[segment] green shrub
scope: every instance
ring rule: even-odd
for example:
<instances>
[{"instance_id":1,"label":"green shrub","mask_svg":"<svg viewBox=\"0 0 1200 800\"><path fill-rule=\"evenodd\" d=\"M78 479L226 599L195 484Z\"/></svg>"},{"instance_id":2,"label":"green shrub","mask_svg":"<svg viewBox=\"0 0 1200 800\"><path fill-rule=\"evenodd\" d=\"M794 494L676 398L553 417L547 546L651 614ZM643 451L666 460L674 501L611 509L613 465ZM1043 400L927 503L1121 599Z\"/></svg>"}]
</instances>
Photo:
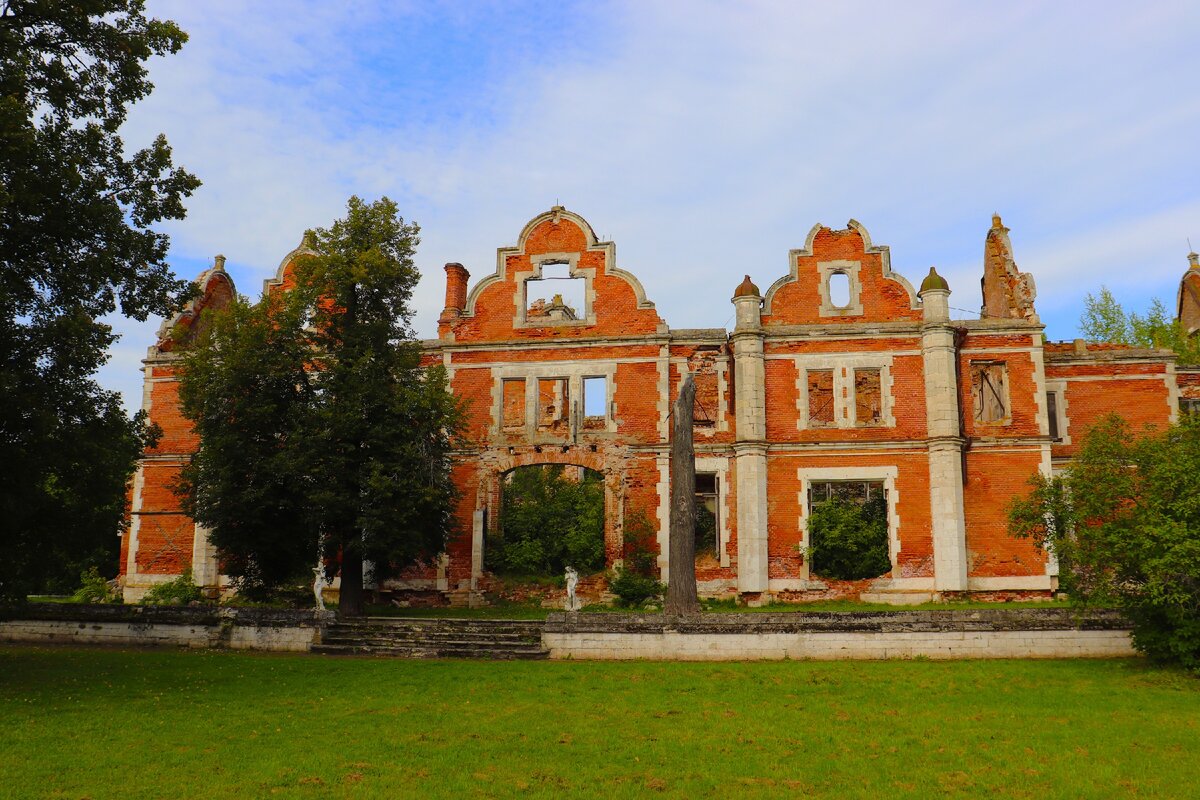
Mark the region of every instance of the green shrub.
<instances>
[{"instance_id":1,"label":"green shrub","mask_svg":"<svg viewBox=\"0 0 1200 800\"><path fill-rule=\"evenodd\" d=\"M567 477L561 465L537 465L515 469L504 484L501 517L502 536L490 539L485 554L486 566L494 573L504 575L559 576L571 565L581 574L595 573L604 567L604 489L601 475L588 470L580 481Z\"/></svg>"},{"instance_id":2,"label":"green shrub","mask_svg":"<svg viewBox=\"0 0 1200 800\"><path fill-rule=\"evenodd\" d=\"M663 596L666 587L657 579L658 571L654 526L649 517L641 510L629 512L625 521L623 537L624 568L615 569L608 588L617 596L617 605L626 608L638 607L647 600Z\"/></svg>"},{"instance_id":3,"label":"green shrub","mask_svg":"<svg viewBox=\"0 0 1200 800\"><path fill-rule=\"evenodd\" d=\"M99 572L94 565L80 574L81 586L71 595L71 603L115 603L120 602L120 596L112 588L109 583Z\"/></svg>"},{"instance_id":4,"label":"green shrub","mask_svg":"<svg viewBox=\"0 0 1200 800\"><path fill-rule=\"evenodd\" d=\"M192 602L201 602L203 598L200 588L194 582L190 566L177 578L167 582L155 585L144 596L141 602L145 605L187 605Z\"/></svg>"},{"instance_id":5,"label":"green shrub","mask_svg":"<svg viewBox=\"0 0 1200 800\"><path fill-rule=\"evenodd\" d=\"M808 527L810 544L807 552L812 572L816 575L839 580L855 580L878 577L891 569L889 550L886 502L882 496L860 503L834 498L817 504L810 513Z\"/></svg>"},{"instance_id":6,"label":"green shrub","mask_svg":"<svg viewBox=\"0 0 1200 800\"><path fill-rule=\"evenodd\" d=\"M646 600L661 597L665 589L664 585L653 577L638 574L630 570L618 568L614 571L616 576L610 581L609 588L617 597L617 605L624 608L632 608L641 606Z\"/></svg>"}]
</instances>

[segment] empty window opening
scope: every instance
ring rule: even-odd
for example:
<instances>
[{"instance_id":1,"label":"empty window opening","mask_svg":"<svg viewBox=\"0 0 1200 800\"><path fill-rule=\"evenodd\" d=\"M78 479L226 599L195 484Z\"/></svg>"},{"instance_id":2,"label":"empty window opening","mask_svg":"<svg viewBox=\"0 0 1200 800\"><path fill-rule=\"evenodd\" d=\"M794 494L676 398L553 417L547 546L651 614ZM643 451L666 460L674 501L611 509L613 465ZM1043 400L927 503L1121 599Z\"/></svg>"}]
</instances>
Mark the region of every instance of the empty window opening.
<instances>
[{"instance_id":1,"label":"empty window opening","mask_svg":"<svg viewBox=\"0 0 1200 800\"><path fill-rule=\"evenodd\" d=\"M836 308L846 308L850 306L851 302L851 289L849 276L843 272L834 272L829 276L828 283L829 301L832 306Z\"/></svg>"},{"instance_id":2,"label":"empty window opening","mask_svg":"<svg viewBox=\"0 0 1200 800\"><path fill-rule=\"evenodd\" d=\"M569 391L567 378L539 378L538 383L538 405L537 426L539 431L564 434L569 432Z\"/></svg>"},{"instance_id":3,"label":"empty window opening","mask_svg":"<svg viewBox=\"0 0 1200 800\"><path fill-rule=\"evenodd\" d=\"M1179 401L1179 409L1182 414L1193 414L1200 413L1200 398L1193 398L1181 397Z\"/></svg>"},{"instance_id":4,"label":"empty window opening","mask_svg":"<svg viewBox=\"0 0 1200 800\"><path fill-rule=\"evenodd\" d=\"M569 264L561 263L546 263L541 266L542 277L526 279L525 286L527 304L526 311L526 320L531 322L552 323L576 321L586 317L586 280L581 277L571 277Z\"/></svg>"},{"instance_id":5,"label":"empty window opening","mask_svg":"<svg viewBox=\"0 0 1200 800\"><path fill-rule=\"evenodd\" d=\"M1058 409L1058 400L1056 392L1047 392L1046 396L1049 427L1049 434L1053 441L1061 441L1061 436L1059 432Z\"/></svg>"},{"instance_id":6,"label":"empty window opening","mask_svg":"<svg viewBox=\"0 0 1200 800\"><path fill-rule=\"evenodd\" d=\"M524 428L526 421L526 385L524 379L503 380L503 427L507 429Z\"/></svg>"},{"instance_id":7,"label":"empty window opening","mask_svg":"<svg viewBox=\"0 0 1200 800\"><path fill-rule=\"evenodd\" d=\"M808 397L808 423L810 427L828 427L834 425L834 403L833 370L808 370L807 375Z\"/></svg>"},{"instance_id":8,"label":"empty window opening","mask_svg":"<svg viewBox=\"0 0 1200 800\"><path fill-rule=\"evenodd\" d=\"M583 426L585 430L603 429L606 427L608 414L607 379L602 376L597 377L584 377L582 384L584 411Z\"/></svg>"},{"instance_id":9,"label":"empty window opening","mask_svg":"<svg viewBox=\"0 0 1200 800\"><path fill-rule=\"evenodd\" d=\"M1006 424L1009 420L1006 366L1004 362L971 362L974 421L980 424Z\"/></svg>"},{"instance_id":10,"label":"empty window opening","mask_svg":"<svg viewBox=\"0 0 1200 800\"><path fill-rule=\"evenodd\" d=\"M857 580L878 577L889 572L892 568L890 552L886 489L882 481L829 481L811 483L809 487L807 523L809 544L806 553L812 574L842 580Z\"/></svg>"},{"instance_id":11,"label":"empty window opening","mask_svg":"<svg viewBox=\"0 0 1200 800\"><path fill-rule=\"evenodd\" d=\"M695 554L698 562L718 558L719 495L717 474L713 473L695 473Z\"/></svg>"},{"instance_id":12,"label":"empty window opening","mask_svg":"<svg viewBox=\"0 0 1200 800\"><path fill-rule=\"evenodd\" d=\"M882 423L882 402L881 369L855 369L854 374L855 412L855 420L857 425L878 425Z\"/></svg>"}]
</instances>

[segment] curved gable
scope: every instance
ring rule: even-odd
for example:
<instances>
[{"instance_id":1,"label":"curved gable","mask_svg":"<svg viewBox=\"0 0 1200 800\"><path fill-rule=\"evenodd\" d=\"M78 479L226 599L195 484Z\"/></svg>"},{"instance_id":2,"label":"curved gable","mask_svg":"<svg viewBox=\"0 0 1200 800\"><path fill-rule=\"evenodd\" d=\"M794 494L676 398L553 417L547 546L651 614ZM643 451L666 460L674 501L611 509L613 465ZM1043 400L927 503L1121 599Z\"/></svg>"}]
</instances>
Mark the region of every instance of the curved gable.
<instances>
[{"instance_id":1,"label":"curved gable","mask_svg":"<svg viewBox=\"0 0 1200 800\"><path fill-rule=\"evenodd\" d=\"M200 330L196 325L205 309L220 309L232 300L236 292L232 278L224 270L225 259L224 255L216 255L213 267L201 273L196 280L196 294L175 314L163 322L158 331L158 339L155 346L160 353L170 352L194 339Z\"/></svg>"},{"instance_id":2,"label":"curved gable","mask_svg":"<svg viewBox=\"0 0 1200 800\"><path fill-rule=\"evenodd\" d=\"M868 231L858 221L850 220L846 229L834 230L818 223L810 230L804 247L789 252L789 273L772 284L764 297L762 321L764 325L814 324L909 320L918 321L922 318L921 306L912 285L891 269L889 247L872 245ZM845 275L850 288L850 302L839 307L831 297L829 283L834 275Z\"/></svg>"},{"instance_id":3,"label":"curved gable","mask_svg":"<svg viewBox=\"0 0 1200 800\"><path fill-rule=\"evenodd\" d=\"M534 218L524 226L516 246L498 249L496 272L479 281L467 296L465 307L450 329L455 341L560 337L569 338L656 333L666 328L637 278L617 266L613 242L600 242L586 219L558 205ZM557 306L564 312L556 314L528 313L535 289L529 282L541 280L546 265L564 265L570 277L584 281L582 308ZM553 301L546 308L554 309Z\"/></svg>"}]
</instances>

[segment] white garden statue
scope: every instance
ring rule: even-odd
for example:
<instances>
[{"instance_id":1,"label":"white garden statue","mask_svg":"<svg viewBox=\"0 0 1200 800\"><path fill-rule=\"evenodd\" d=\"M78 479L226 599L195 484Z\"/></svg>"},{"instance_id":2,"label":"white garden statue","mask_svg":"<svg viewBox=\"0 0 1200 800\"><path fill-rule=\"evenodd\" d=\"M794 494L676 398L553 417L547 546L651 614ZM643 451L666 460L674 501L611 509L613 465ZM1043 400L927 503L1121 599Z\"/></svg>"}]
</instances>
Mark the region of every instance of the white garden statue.
<instances>
[{"instance_id":1,"label":"white garden statue","mask_svg":"<svg viewBox=\"0 0 1200 800\"><path fill-rule=\"evenodd\" d=\"M577 611L578 609L575 591L579 577L577 571L571 566L567 566L565 572L567 595L566 610L571 611Z\"/></svg>"},{"instance_id":2,"label":"white garden statue","mask_svg":"<svg viewBox=\"0 0 1200 800\"><path fill-rule=\"evenodd\" d=\"M325 568L321 562L313 569L314 576L313 591L315 598L316 606L316 610L322 612L326 610L323 597L323 592L328 584L326 577Z\"/></svg>"}]
</instances>

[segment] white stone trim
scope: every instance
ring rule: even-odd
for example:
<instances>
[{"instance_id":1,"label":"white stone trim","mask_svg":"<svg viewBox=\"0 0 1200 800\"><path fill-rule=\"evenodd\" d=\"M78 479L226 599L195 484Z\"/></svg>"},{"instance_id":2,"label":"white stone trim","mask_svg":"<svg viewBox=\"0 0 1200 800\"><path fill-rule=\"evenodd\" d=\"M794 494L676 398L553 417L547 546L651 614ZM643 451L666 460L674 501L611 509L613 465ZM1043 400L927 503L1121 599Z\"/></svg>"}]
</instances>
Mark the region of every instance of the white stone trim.
<instances>
[{"instance_id":1,"label":"white stone trim","mask_svg":"<svg viewBox=\"0 0 1200 800\"><path fill-rule=\"evenodd\" d=\"M790 356L797 366L797 403L798 413L797 426L799 430L851 429L858 428L895 428L892 368L893 356L891 352L853 354L837 353ZM881 389L881 423L872 425L861 425L857 422L853 373L855 369L880 369ZM809 427L809 403L807 374L808 370L833 370L834 408L834 422L833 426Z\"/></svg>"},{"instance_id":2,"label":"white stone trim","mask_svg":"<svg viewBox=\"0 0 1200 800\"><path fill-rule=\"evenodd\" d=\"M658 383L657 387L658 395L657 407L658 415L658 433L660 442L666 442L669 438L670 394L670 369L669 346L663 345L660 349L660 353L657 360L658 376Z\"/></svg>"},{"instance_id":3,"label":"white stone trim","mask_svg":"<svg viewBox=\"0 0 1200 800\"><path fill-rule=\"evenodd\" d=\"M527 362L491 367L492 380L492 407L491 430L493 435L498 437L516 430L503 427L503 383L507 380L524 379L526 396L524 433L532 438L537 435L537 407L538 397L537 380L542 379L564 379L568 381L568 393L572 404L566 411L571 432L582 432L584 414L582 390L584 378L601 377L606 380L606 423L603 432L616 433L616 404L614 399L616 368L614 361ZM594 428L589 433L602 432Z\"/></svg>"},{"instance_id":4,"label":"white stone trim","mask_svg":"<svg viewBox=\"0 0 1200 800\"><path fill-rule=\"evenodd\" d=\"M1164 380L1164 373L1159 373L1155 374L1102 375L1069 376L1065 376L1061 379L1070 382L1108 382L1121 381L1148 380L1159 381Z\"/></svg>"},{"instance_id":5,"label":"white stone trim","mask_svg":"<svg viewBox=\"0 0 1200 800\"><path fill-rule=\"evenodd\" d=\"M847 222L847 228L855 231L862 237L865 254L879 254L883 279L897 281L906 291L910 299L910 308L916 310L922 307L918 296L911 283L901 275L891 270L890 247L872 244L868 230L858 221L852 219ZM782 286L798 281L799 258L812 257L815 237L825 226L818 222L810 229L803 248L790 250L788 258L789 268L788 274L776 280L768 289L763 298L762 315L771 315L773 298Z\"/></svg>"},{"instance_id":6,"label":"white stone trim","mask_svg":"<svg viewBox=\"0 0 1200 800\"><path fill-rule=\"evenodd\" d=\"M809 486L815 482L860 481L883 481L887 497L889 554L893 569L897 566L901 545L899 534L901 521L898 512L899 491L897 487L898 467L894 465L861 467L828 467L798 468L797 475L800 480L799 499L800 516L798 522L800 534L800 546L805 552L809 545L807 521L811 511L808 500ZM807 581L810 577L809 559L804 557L801 578Z\"/></svg>"},{"instance_id":7,"label":"white stone trim","mask_svg":"<svg viewBox=\"0 0 1200 800\"><path fill-rule=\"evenodd\" d=\"M1175 366L1174 361L1168 361L1166 367L1166 371L1163 377L1168 393L1169 424L1177 424L1179 420L1179 405L1180 395Z\"/></svg>"},{"instance_id":8,"label":"white stone trim","mask_svg":"<svg viewBox=\"0 0 1200 800\"><path fill-rule=\"evenodd\" d=\"M578 267L579 253L558 252L531 256L531 270L514 272L514 281L518 287L514 294L514 311L513 330L530 329L546 327L579 327L596 325L594 306L595 297L594 280L596 270L592 268L582 268ZM529 321L526 317L529 303L529 281L534 280L542 280L544 265L567 265L570 277L585 280L584 307L581 317L575 320L545 320Z\"/></svg>"},{"instance_id":9,"label":"white stone trim","mask_svg":"<svg viewBox=\"0 0 1200 800\"><path fill-rule=\"evenodd\" d=\"M660 580L665 583L669 576L669 555L670 503L670 480L669 455L663 454L656 457L656 461L659 473L657 488L659 502L657 511L658 523L657 539L659 546L659 554L657 562L660 569Z\"/></svg>"},{"instance_id":10,"label":"white stone trim","mask_svg":"<svg viewBox=\"0 0 1200 800\"><path fill-rule=\"evenodd\" d=\"M507 280L507 258L524 255L528 237L536 226L547 220L569 219L584 232L587 252L604 252L605 273L625 280L634 291L638 309L653 309L655 304L647 299L644 288L636 277L617 266L614 242L599 242L592 227L582 216L557 206L529 220L521 231L516 246L497 248L497 265L495 273L480 280L469 292L465 308L459 318L474 317L477 300L485 289L494 284Z\"/></svg>"},{"instance_id":11,"label":"white stone trim","mask_svg":"<svg viewBox=\"0 0 1200 800\"><path fill-rule=\"evenodd\" d=\"M819 313L821 317L863 316L862 293L862 283L860 277L861 261L836 260L817 263L819 283L818 287L820 300ZM841 274L847 276L849 287L849 302L843 306L834 305L831 298L830 283L832 275Z\"/></svg>"},{"instance_id":12,"label":"white stone trim","mask_svg":"<svg viewBox=\"0 0 1200 800\"><path fill-rule=\"evenodd\" d=\"M1055 443L1069 446L1072 442L1069 432L1068 396L1067 387L1069 382L1065 379L1046 379L1046 391L1056 394L1056 410L1059 438ZM1045 433L1049 436L1048 423Z\"/></svg>"}]
</instances>

